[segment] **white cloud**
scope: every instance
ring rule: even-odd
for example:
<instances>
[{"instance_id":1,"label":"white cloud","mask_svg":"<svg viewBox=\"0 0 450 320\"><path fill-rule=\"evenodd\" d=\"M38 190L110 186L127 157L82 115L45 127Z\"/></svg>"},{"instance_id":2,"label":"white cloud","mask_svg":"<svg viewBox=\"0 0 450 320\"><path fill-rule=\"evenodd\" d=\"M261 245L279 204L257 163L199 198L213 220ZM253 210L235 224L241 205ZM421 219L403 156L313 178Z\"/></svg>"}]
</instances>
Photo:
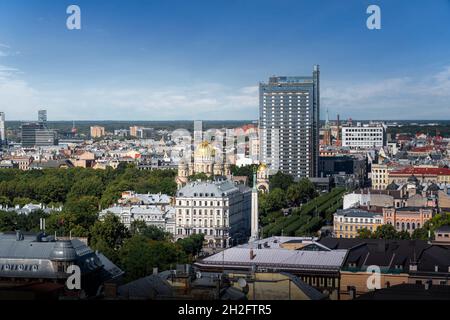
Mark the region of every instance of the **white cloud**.
<instances>
[{"instance_id":1,"label":"white cloud","mask_svg":"<svg viewBox=\"0 0 450 320\"><path fill-rule=\"evenodd\" d=\"M135 88L85 88L69 91L34 90L28 83L20 79L18 70L0 65L0 94L3 98L0 102L0 111L4 111L9 119L20 119L31 120L35 118L36 111L40 108L47 108L50 119L60 119L64 120L79 119L86 120L90 119L139 120L178 120L199 118L200 119L252 119L257 117L258 102L257 91L254 87L247 87L236 89L217 84L206 84L189 87L151 88L147 87Z\"/></svg>"},{"instance_id":2,"label":"white cloud","mask_svg":"<svg viewBox=\"0 0 450 320\"><path fill-rule=\"evenodd\" d=\"M379 81L352 83L322 83L322 109L328 108L332 111L343 115L365 119L450 119L450 66L446 66L442 71L432 75L423 77L408 77L390 78Z\"/></svg>"},{"instance_id":3,"label":"white cloud","mask_svg":"<svg viewBox=\"0 0 450 320\"><path fill-rule=\"evenodd\" d=\"M46 89L40 89L24 80L23 73L18 69L0 64L0 111L6 112L7 119L31 120L36 118L36 111L41 108L47 108L50 119L70 120L74 119L87 120L91 119L132 120L252 119L258 118L258 85L235 88L218 83L196 84L189 86L167 87L157 87L150 85L135 87L94 87L84 84L78 89L72 88L61 91ZM332 115L338 112L343 117L374 119L450 119L450 65L435 74L422 77L402 77L354 83L334 82L327 83L325 78L322 82L322 111L329 108Z\"/></svg>"}]
</instances>

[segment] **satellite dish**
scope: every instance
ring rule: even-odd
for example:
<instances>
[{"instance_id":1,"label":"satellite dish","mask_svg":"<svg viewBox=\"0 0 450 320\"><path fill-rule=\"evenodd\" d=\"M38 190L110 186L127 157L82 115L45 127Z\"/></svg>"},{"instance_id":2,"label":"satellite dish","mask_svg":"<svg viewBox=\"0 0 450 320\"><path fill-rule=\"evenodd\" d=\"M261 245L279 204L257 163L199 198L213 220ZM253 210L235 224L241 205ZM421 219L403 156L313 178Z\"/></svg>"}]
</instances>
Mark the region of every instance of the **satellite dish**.
<instances>
[{"instance_id":1,"label":"satellite dish","mask_svg":"<svg viewBox=\"0 0 450 320\"><path fill-rule=\"evenodd\" d=\"M202 275L200 271L199 270L196 274L196 278L199 279L203 276Z\"/></svg>"},{"instance_id":2,"label":"satellite dish","mask_svg":"<svg viewBox=\"0 0 450 320\"><path fill-rule=\"evenodd\" d=\"M247 284L246 280L243 278L239 278L238 280L238 284L241 288L245 288Z\"/></svg>"}]
</instances>

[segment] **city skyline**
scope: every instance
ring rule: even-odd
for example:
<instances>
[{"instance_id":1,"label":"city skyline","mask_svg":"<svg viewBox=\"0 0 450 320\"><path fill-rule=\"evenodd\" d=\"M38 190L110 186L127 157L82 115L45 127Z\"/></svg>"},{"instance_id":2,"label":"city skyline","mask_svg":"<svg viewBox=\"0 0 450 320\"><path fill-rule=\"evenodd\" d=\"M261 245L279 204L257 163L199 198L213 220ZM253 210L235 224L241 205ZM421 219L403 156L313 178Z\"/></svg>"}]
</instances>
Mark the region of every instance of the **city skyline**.
<instances>
[{"instance_id":1,"label":"city skyline","mask_svg":"<svg viewBox=\"0 0 450 320\"><path fill-rule=\"evenodd\" d=\"M328 108L332 119L339 113L341 118L391 120L450 119L450 66L447 22L450 18L449 1L440 0L426 5L404 2L375 1L382 9L382 30L368 30L365 25L368 2L354 1L342 5L334 1L323 1L319 4L302 1L263 1L233 2L228 1L185 3L180 1L154 2L131 1L125 4L118 1L101 2L80 0L76 4L80 6L82 14L82 30L68 31L65 26L68 1L30 3L26 1L0 3L0 111L5 112L7 121L33 119L37 109L47 109L51 120L209 120L253 120L258 118L258 84L271 76L294 76L307 74L314 64L321 64L321 120Z\"/></svg>"}]
</instances>

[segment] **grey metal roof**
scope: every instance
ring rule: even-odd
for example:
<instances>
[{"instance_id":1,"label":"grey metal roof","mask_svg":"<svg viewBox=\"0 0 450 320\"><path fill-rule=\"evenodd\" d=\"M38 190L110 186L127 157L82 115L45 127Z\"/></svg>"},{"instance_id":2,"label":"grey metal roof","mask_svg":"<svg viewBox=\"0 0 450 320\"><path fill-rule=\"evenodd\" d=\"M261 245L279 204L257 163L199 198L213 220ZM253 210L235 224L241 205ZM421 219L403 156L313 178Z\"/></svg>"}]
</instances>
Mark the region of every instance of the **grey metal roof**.
<instances>
[{"instance_id":1,"label":"grey metal roof","mask_svg":"<svg viewBox=\"0 0 450 320\"><path fill-rule=\"evenodd\" d=\"M356 217L361 218L359 217L366 218L373 218L376 216L380 216L380 213L375 213L353 208L348 208L350 209L338 210L336 213L336 215L340 216L349 217Z\"/></svg>"},{"instance_id":2,"label":"grey metal roof","mask_svg":"<svg viewBox=\"0 0 450 320\"><path fill-rule=\"evenodd\" d=\"M170 284L164 279L157 275L151 275L146 277L138 279L134 281L121 286L118 289L118 294L123 297L131 299L154 299L160 297L169 297L173 296L172 288Z\"/></svg>"},{"instance_id":3,"label":"grey metal roof","mask_svg":"<svg viewBox=\"0 0 450 320\"><path fill-rule=\"evenodd\" d=\"M440 227L435 231L438 232L450 232L450 225L444 225Z\"/></svg>"},{"instance_id":4,"label":"grey metal roof","mask_svg":"<svg viewBox=\"0 0 450 320\"><path fill-rule=\"evenodd\" d=\"M137 199L142 202L142 203L147 205L164 204L170 204L171 200L170 196L165 194L141 194L135 193L122 199L122 201L125 201L133 199Z\"/></svg>"},{"instance_id":5,"label":"grey metal roof","mask_svg":"<svg viewBox=\"0 0 450 320\"><path fill-rule=\"evenodd\" d=\"M226 196L234 192L239 191L239 188L234 185L235 184L228 180L219 181L207 182L204 181L200 182L191 182L186 185L180 189L177 193L177 197L221 197Z\"/></svg>"},{"instance_id":6,"label":"grey metal roof","mask_svg":"<svg viewBox=\"0 0 450 320\"><path fill-rule=\"evenodd\" d=\"M305 237L300 237L280 236L274 236L266 238L257 240L247 243L238 246L238 247L243 248L258 248L259 244L262 248L280 248L280 245L293 241L304 243L313 243L314 241L318 239L319 238Z\"/></svg>"},{"instance_id":7,"label":"grey metal roof","mask_svg":"<svg viewBox=\"0 0 450 320\"><path fill-rule=\"evenodd\" d=\"M225 265L248 266L256 265L262 267L282 267L304 269L312 268L319 269L339 269L343 263L348 250L316 251L309 251L278 249L254 249L238 247L233 247L199 261L198 265L213 265L220 266ZM250 255L252 249L254 256L251 260Z\"/></svg>"},{"instance_id":8,"label":"grey metal roof","mask_svg":"<svg viewBox=\"0 0 450 320\"><path fill-rule=\"evenodd\" d=\"M58 272L53 262L58 261L68 262L79 266L82 273L86 273L100 269L103 269L109 273L109 278L122 271L114 269L113 264L109 262L105 269L103 263L108 261L102 259L84 243L77 239L55 241L52 236L45 236L42 234L18 234L0 233L0 277L45 278L55 279L68 277L64 272Z\"/></svg>"}]
</instances>

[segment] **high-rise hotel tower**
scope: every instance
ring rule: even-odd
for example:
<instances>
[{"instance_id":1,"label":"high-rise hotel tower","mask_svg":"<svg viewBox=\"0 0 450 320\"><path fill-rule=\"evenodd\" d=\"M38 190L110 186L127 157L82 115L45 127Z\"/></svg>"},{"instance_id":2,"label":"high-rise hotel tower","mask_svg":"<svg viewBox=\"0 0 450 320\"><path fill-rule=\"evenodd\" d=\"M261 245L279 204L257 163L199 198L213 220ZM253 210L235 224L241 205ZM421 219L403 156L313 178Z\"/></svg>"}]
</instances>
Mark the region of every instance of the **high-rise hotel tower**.
<instances>
[{"instance_id":1,"label":"high-rise hotel tower","mask_svg":"<svg viewBox=\"0 0 450 320\"><path fill-rule=\"evenodd\" d=\"M319 77L319 66L315 64L312 76L278 76L270 77L268 83L260 83L259 89L260 97L260 143L261 161L269 165L270 169L275 171L279 170L286 174L291 174L294 178L313 177L318 177L319 136L320 102Z\"/></svg>"}]
</instances>

